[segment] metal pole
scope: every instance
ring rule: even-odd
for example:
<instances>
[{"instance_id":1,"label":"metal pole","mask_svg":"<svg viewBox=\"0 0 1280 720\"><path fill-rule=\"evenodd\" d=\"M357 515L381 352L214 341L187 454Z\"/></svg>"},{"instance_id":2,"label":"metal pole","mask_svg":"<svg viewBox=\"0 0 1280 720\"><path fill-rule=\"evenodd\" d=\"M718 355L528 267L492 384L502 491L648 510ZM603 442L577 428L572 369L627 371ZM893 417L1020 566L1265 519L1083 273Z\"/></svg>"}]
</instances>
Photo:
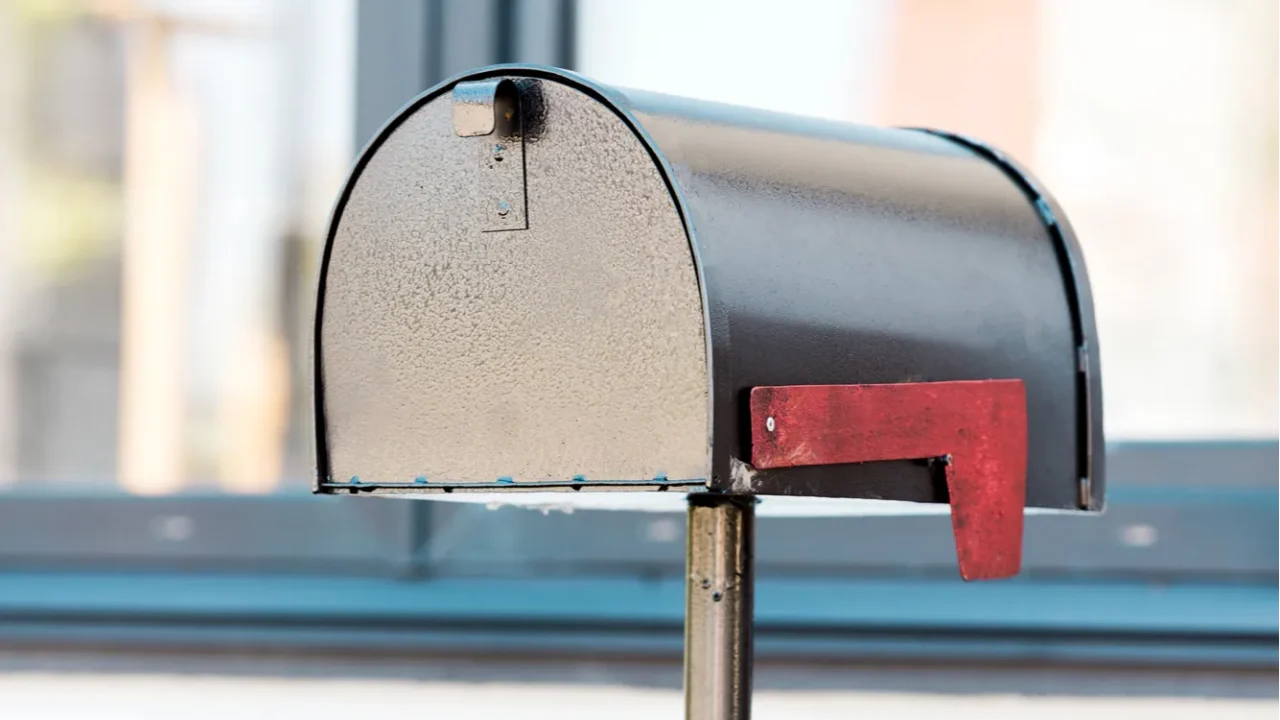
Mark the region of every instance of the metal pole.
<instances>
[{"instance_id":1,"label":"metal pole","mask_svg":"<svg viewBox=\"0 0 1280 720\"><path fill-rule=\"evenodd\" d=\"M684 676L686 719L691 720L745 720L750 717L753 640L755 497L700 493L690 495L688 515Z\"/></svg>"}]
</instances>

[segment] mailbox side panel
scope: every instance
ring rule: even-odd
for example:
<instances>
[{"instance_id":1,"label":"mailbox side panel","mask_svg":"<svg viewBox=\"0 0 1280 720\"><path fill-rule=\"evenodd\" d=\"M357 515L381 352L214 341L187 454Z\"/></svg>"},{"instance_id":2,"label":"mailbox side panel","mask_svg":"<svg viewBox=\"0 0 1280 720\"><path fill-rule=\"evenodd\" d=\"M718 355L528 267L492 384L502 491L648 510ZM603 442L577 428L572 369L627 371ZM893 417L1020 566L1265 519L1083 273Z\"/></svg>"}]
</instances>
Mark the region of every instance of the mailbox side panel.
<instances>
[{"instance_id":1,"label":"mailbox side panel","mask_svg":"<svg viewBox=\"0 0 1280 720\"><path fill-rule=\"evenodd\" d=\"M972 149L945 138L914 131L865 128L628 92L631 108L667 159L686 208L705 283L714 388L712 486L768 494L832 495L935 502L946 500L945 482L922 461L753 471L739 462L751 456L746 395L757 386L891 383L1016 378L1026 382L1028 419L1027 506L1063 509L1100 508L1100 455L1090 458L1088 439L1100 434L1100 414L1089 414L1089 349L1081 344L1082 312L1068 285L1071 279L1039 208L1002 168Z\"/></svg>"}]
</instances>

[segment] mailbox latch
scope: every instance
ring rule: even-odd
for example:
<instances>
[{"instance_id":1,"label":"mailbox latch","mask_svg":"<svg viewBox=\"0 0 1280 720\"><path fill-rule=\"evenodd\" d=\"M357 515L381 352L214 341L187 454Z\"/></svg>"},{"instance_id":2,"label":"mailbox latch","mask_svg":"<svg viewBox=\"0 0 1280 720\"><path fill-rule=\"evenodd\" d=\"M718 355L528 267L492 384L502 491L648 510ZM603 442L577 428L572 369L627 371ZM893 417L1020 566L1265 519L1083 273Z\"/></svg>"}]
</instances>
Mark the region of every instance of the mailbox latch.
<instances>
[{"instance_id":1,"label":"mailbox latch","mask_svg":"<svg viewBox=\"0 0 1280 720\"><path fill-rule=\"evenodd\" d=\"M484 232L527 230L527 202L524 145L519 92L516 83L506 77L457 83L452 94L454 131L461 141L474 143L477 155L478 181L475 194L478 206L475 210Z\"/></svg>"}]
</instances>

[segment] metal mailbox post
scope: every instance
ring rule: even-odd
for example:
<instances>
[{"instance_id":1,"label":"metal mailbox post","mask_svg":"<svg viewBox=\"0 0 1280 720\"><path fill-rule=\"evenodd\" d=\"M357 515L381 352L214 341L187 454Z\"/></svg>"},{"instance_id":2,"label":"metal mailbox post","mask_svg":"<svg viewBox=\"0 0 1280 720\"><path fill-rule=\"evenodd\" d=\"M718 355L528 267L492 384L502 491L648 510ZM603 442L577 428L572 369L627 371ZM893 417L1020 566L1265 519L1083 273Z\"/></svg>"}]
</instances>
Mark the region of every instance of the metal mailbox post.
<instances>
[{"instance_id":1,"label":"metal mailbox post","mask_svg":"<svg viewBox=\"0 0 1280 720\"><path fill-rule=\"evenodd\" d=\"M551 493L568 506L585 493L608 492L620 503L658 493L688 494L685 702L690 718L743 718L750 708L753 547L757 497L787 496L950 503L961 575L967 579L1008 577L1019 571L1024 507L1100 511L1103 503L1101 400L1097 342L1087 276L1073 233L1053 199L1019 165L977 141L936 131L865 128L608 88L558 69L496 65L453 78L415 99L384 127L360 156L335 207L324 249L315 316L314 373L318 493L384 495Z\"/></svg>"}]
</instances>

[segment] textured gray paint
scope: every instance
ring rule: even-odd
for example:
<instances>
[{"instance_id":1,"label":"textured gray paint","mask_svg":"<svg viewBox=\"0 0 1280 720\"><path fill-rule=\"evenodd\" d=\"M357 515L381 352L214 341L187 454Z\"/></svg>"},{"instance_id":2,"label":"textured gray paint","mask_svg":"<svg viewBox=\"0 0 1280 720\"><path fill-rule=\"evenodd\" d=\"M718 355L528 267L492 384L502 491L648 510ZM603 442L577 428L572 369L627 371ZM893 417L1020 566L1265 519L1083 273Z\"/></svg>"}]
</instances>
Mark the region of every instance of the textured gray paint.
<instances>
[{"instance_id":1,"label":"textured gray paint","mask_svg":"<svg viewBox=\"0 0 1280 720\"><path fill-rule=\"evenodd\" d=\"M432 481L567 480L580 475L593 480L703 479L707 464L708 383L700 295L687 237L666 184L640 140L611 109L566 86L543 82L541 118L525 118L528 230L485 233L471 209L483 206L486 166L475 151L485 139L456 137L449 95L418 107L377 149L357 178L339 218L328 267L322 336L328 436L332 478L368 482L411 482L422 475Z\"/></svg>"}]
</instances>

